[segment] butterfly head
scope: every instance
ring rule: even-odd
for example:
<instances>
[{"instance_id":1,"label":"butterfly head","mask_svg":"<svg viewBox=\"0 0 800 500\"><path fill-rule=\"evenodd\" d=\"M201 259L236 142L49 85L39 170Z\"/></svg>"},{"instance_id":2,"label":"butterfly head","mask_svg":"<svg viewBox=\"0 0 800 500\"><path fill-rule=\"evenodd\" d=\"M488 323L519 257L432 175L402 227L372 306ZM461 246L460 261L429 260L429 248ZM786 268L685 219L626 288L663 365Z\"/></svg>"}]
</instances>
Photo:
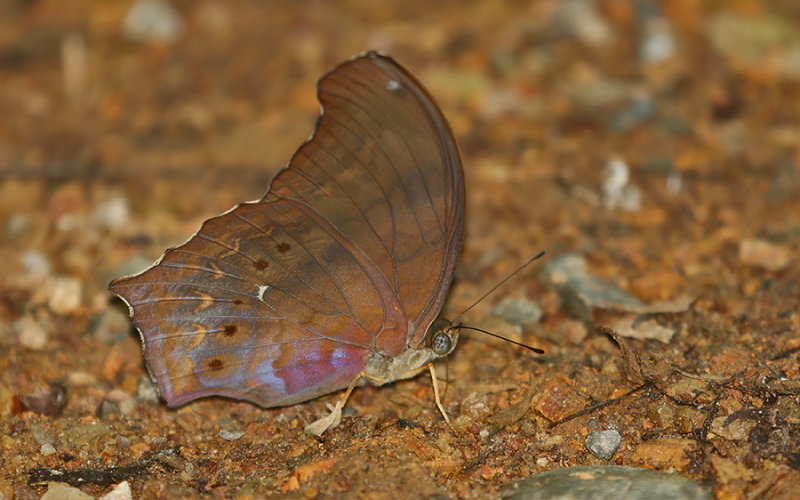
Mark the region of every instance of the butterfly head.
<instances>
[{"instance_id":1,"label":"butterfly head","mask_svg":"<svg viewBox=\"0 0 800 500\"><path fill-rule=\"evenodd\" d=\"M449 355L454 349L458 340L458 326L454 325L449 321L440 317L435 320L428 328L426 335L426 344L437 356L442 357Z\"/></svg>"}]
</instances>

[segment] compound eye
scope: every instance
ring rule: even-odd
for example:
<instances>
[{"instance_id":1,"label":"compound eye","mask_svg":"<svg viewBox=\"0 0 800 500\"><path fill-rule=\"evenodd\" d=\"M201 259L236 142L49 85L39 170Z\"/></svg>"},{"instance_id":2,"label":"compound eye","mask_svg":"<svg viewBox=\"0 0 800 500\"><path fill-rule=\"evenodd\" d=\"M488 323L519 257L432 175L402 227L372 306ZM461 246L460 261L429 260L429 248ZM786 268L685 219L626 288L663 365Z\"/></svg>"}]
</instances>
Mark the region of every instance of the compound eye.
<instances>
[{"instance_id":1,"label":"compound eye","mask_svg":"<svg viewBox=\"0 0 800 500\"><path fill-rule=\"evenodd\" d=\"M435 333L432 339L432 348L434 352L438 355L445 355L450 351L452 343L451 338L445 333L440 331Z\"/></svg>"}]
</instances>

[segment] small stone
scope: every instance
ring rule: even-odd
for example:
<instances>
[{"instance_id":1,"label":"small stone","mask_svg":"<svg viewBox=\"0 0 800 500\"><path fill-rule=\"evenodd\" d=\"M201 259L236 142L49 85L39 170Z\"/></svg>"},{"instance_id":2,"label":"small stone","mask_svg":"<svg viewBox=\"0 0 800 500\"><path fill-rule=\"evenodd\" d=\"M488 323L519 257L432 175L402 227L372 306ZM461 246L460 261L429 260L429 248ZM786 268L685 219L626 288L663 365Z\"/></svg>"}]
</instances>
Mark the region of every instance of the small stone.
<instances>
[{"instance_id":1,"label":"small stone","mask_svg":"<svg viewBox=\"0 0 800 500\"><path fill-rule=\"evenodd\" d=\"M130 447L131 443L131 439L126 436L121 435L116 437L116 447L120 450L126 450Z\"/></svg>"},{"instance_id":2,"label":"small stone","mask_svg":"<svg viewBox=\"0 0 800 500\"><path fill-rule=\"evenodd\" d=\"M219 437L227 441L235 441L239 439L245 435L245 432L241 431L236 432L232 431L229 431L225 429L221 429L218 433Z\"/></svg>"},{"instance_id":3,"label":"small stone","mask_svg":"<svg viewBox=\"0 0 800 500\"><path fill-rule=\"evenodd\" d=\"M67 374L67 378L66 380L68 386L83 387L96 383L97 379L94 375L88 372L84 371L75 371Z\"/></svg>"},{"instance_id":4,"label":"small stone","mask_svg":"<svg viewBox=\"0 0 800 500\"><path fill-rule=\"evenodd\" d=\"M132 500L132 494L130 486L127 481L123 481L115 486L113 490L106 494L98 498L98 500Z\"/></svg>"},{"instance_id":5,"label":"small stone","mask_svg":"<svg viewBox=\"0 0 800 500\"><path fill-rule=\"evenodd\" d=\"M23 252L20 257L27 274L33 277L40 277L49 276L51 273L51 268L49 260L47 256L44 252L36 250Z\"/></svg>"},{"instance_id":6,"label":"small stone","mask_svg":"<svg viewBox=\"0 0 800 500\"><path fill-rule=\"evenodd\" d=\"M130 218L130 208L127 198L120 196L115 196L98 204L92 213L92 217L102 229L118 229L126 226Z\"/></svg>"},{"instance_id":7,"label":"small stone","mask_svg":"<svg viewBox=\"0 0 800 500\"><path fill-rule=\"evenodd\" d=\"M542 314L541 308L536 304L524 298L507 297L499 304L492 309L492 314L501 317L510 323L520 325L528 325L537 323L541 320Z\"/></svg>"},{"instance_id":8,"label":"small stone","mask_svg":"<svg viewBox=\"0 0 800 500\"><path fill-rule=\"evenodd\" d=\"M37 444L41 445L48 444L53 444L54 440L53 438L44 427L34 422L32 422L30 426L30 433L33 438Z\"/></svg>"},{"instance_id":9,"label":"small stone","mask_svg":"<svg viewBox=\"0 0 800 500\"><path fill-rule=\"evenodd\" d=\"M113 429L106 425L95 421L94 423L80 424L64 430L63 434L65 439L69 441L73 441L75 445L79 445L90 442L99 437L104 437L114 433Z\"/></svg>"},{"instance_id":10,"label":"small stone","mask_svg":"<svg viewBox=\"0 0 800 500\"><path fill-rule=\"evenodd\" d=\"M52 383L46 386L44 385L37 385L23 394L19 396L20 402L24 408L38 414L50 416L59 416L68 402L68 392L66 387L59 383Z\"/></svg>"},{"instance_id":11,"label":"small stone","mask_svg":"<svg viewBox=\"0 0 800 500\"><path fill-rule=\"evenodd\" d=\"M46 492L41 498L41 500L93 500L94 497L85 493L79 489L60 483L50 483Z\"/></svg>"},{"instance_id":12,"label":"small stone","mask_svg":"<svg viewBox=\"0 0 800 500\"><path fill-rule=\"evenodd\" d=\"M600 431L591 431L585 441L586 448L596 457L603 460L607 460L611 458L617 450L621 442L621 437L618 431L614 429Z\"/></svg>"},{"instance_id":13,"label":"small stone","mask_svg":"<svg viewBox=\"0 0 800 500\"><path fill-rule=\"evenodd\" d=\"M46 443L41 446L40 451L40 452L43 456L47 456L52 455L56 453L56 449L53 445L49 443Z\"/></svg>"},{"instance_id":14,"label":"small stone","mask_svg":"<svg viewBox=\"0 0 800 500\"><path fill-rule=\"evenodd\" d=\"M114 389L105 397L114 403L119 409L120 413L124 416L130 415L137 407L137 403L133 396L120 389Z\"/></svg>"},{"instance_id":15,"label":"small stone","mask_svg":"<svg viewBox=\"0 0 800 500\"><path fill-rule=\"evenodd\" d=\"M135 395L137 400L141 402L154 403L159 403L159 395L158 390L154 382L147 376L142 375L137 380L137 386Z\"/></svg>"},{"instance_id":16,"label":"small stone","mask_svg":"<svg viewBox=\"0 0 800 500\"><path fill-rule=\"evenodd\" d=\"M565 341L571 344L576 345L580 344L588 336L588 330L584 322L571 319L566 319L558 323L553 340L557 342L561 342Z\"/></svg>"},{"instance_id":17,"label":"small stone","mask_svg":"<svg viewBox=\"0 0 800 500\"><path fill-rule=\"evenodd\" d=\"M442 453L447 454L452 454L453 450L449 443L444 436L445 435L440 435L438 439L433 443Z\"/></svg>"},{"instance_id":18,"label":"small stone","mask_svg":"<svg viewBox=\"0 0 800 500\"><path fill-rule=\"evenodd\" d=\"M697 483L680 475L661 473L641 468L606 465L602 466L587 466L567 467L540 473L518 481L501 492L501 498L520 500L534 499L549 500L570 498L577 499L604 499L648 500L655 498L662 500L709 500L713 497Z\"/></svg>"},{"instance_id":19,"label":"small stone","mask_svg":"<svg viewBox=\"0 0 800 500\"><path fill-rule=\"evenodd\" d=\"M655 422L658 427L664 429L668 429L673 423L675 419L675 412L673 407L670 403L669 405L663 398L650 404L647 408L646 412L647 418Z\"/></svg>"},{"instance_id":20,"label":"small stone","mask_svg":"<svg viewBox=\"0 0 800 500\"><path fill-rule=\"evenodd\" d=\"M643 308L647 305L630 294L594 276L589 273L585 259L577 254L565 254L548 262L545 268L546 274L560 294L563 310L572 317L585 322L591 321L593 307L618 310L629 310L633 308Z\"/></svg>"},{"instance_id":21,"label":"small stone","mask_svg":"<svg viewBox=\"0 0 800 500\"><path fill-rule=\"evenodd\" d=\"M130 321L127 312L121 308L113 307L108 307L101 312L92 319L89 324L89 332L99 341L112 345L128 335L130 331Z\"/></svg>"},{"instance_id":22,"label":"small stone","mask_svg":"<svg viewBox=\"0 0 800 500\"><path fill-rule=\"evenodd\" d=\"M124 18L122 28L123 35L128 39L139 42L169 43L175 41L181 34L183 30L183 21L178 11L168 2L164 0L137 0L131 7Z\"/></svg>"},{"instance_id":23,"label":"small stone","mask_svg":"<svg viewBox=\"0 0 800 500\"><path fill-rule=\"evenodd\" d=\"M659 63L670 58L675 54L677 45L673 33L672 27L666 18L653 16L644 23L644 35L639 49L640 57L645 63L654 64Z\"/></svg>"},{"instance_id":24,"label":"small stone","mask_svg":"<svg viewBox=\"0 0 800 500\"><path fill-rule=\"evenodd\" d=\"M461 411L462 415L468 417L472 422L481 420L494 413L493 411L489 406L488 402L489 398L489 394L481 394L473 392L461 401Z\"/></svg>"},{"instance_id":25,"label":"small stone","mask_svg":"<svg viewBox=\"0 0 800 500\"><path fill-rule=\"evenodd\" d=\"M635 212L639 211L641 207L641 192L637 187L629 183L630 179L629 168L625 162L617 157L609 160L606 166L606 178L603 185L604 197L606 205L610 208L614 208L618 207L626 211Z\"/></svg>"},{"instance_id":26,"label":"small stone","mask_svg":"<svg viewBox=\"0 0 800 500\"><path fill-rule=\"evenodd\" d=\"M45 328L31 316L25 315L18 319L13 323L12 328L16 333L21 346L34 350L41 350L46 346L48 337Z\"/></svg>"},{"instance_id":27,"label":"small stone","mask_svg":"<svg viewBox=\"0 0 800 500\"><path fill-rule=\"evenodd\" d=\"M74 278L61 276L52 279L49 284L49 298L48 305L53 312L60 315L67 315L74 312L80 307L82 290L80 282Z\"/></svg>"},{"instance_id":28,"label":"small stone","mask_svg":"<svg viewBox=\"0 0 800 500\"><path fill-rule=\"evenodd\" d=\"M792 254L792 250L790 246L777 244L761 239L749 239L741 241L739 249L739 258L746 264L760 267L769 271L778 271L788 266L791 261Z\"/></svg>"},{"instance_id":29,"label":"small stone","mask_svg":"<svg viewBox=\"0 0 800 500\"><path fill-rule=\"evenodd\" d=\"M737 414L727 417L718 417L713 420L711 426L711 432L716 435L731 441L746 441L749 437L750 431L758 425L757 420L743 417L737 418Z\"/></svg>"}]
</instances>

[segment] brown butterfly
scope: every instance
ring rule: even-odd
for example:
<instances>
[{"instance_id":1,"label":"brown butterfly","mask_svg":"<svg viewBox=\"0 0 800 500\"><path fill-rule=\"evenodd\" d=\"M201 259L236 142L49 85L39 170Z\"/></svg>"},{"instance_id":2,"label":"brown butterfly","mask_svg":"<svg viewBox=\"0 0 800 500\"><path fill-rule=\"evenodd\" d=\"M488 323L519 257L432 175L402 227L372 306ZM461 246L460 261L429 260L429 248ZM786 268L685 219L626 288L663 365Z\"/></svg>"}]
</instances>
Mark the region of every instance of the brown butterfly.
<instances>
[{"instance_id":1,"label":"brown butterfly","mask_svg":"<svg viewBox=\"0 0 800 500\"><path fill-rule=\"evenodd\" d=\"M146 362L168 404L174 407L203 396L217 395L249 401L264 407L287 406L346 388L350 389L328 418L309 431L317 433L338 423L339 411L351 389L365 381L378 385L415 375L452 351L458 339L457 329L438 317L450 285L463 234L464 185L460 154L448 124L426 89L406 70L385 54L370 52L342 63L319 80L317 94L323 108L312 137L297 150L286 168L278 173L262 200L244 203L208 221L185 244L168 250L155 265L140 274L115 280L108 288L128 304L133 322L142 335Z\"/></svg>"}]
</instances>

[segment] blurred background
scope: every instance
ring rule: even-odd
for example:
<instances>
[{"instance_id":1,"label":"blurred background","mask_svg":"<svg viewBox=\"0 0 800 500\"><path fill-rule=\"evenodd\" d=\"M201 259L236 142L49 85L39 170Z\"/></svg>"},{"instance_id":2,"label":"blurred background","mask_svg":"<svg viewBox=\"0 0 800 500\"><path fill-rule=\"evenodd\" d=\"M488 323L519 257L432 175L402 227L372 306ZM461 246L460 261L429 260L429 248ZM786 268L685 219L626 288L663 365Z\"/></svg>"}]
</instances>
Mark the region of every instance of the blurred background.
<instances>
[{"instance_id":1,"label":"blurred background","mask_svg":"<svg viewBox=\"0 0 800 500\"><path fill-rule=\"evenodd\" d=\"M32 466L70 466L109 465L164 447L116 428L115 420L99 410L106 401L134 400L140 408L122 415L149 436L174 435L171 442L194 449L185 436L213 432L234 403L214 401L194 423L172 424L178 414L136 392L145 378L140 352L125 311L105 292L108 280L146 268L168 247L184 241L207 218L264 194L271 179L312 130L319 111L314 84L325 71L347 58L372 48L389 53L424 82L451 123L464 158L467 190L467 236L447 312L451 318L532 255L545 248L552 262L564 254L580 254L593 274L649 304L688 295L697 299L687 313L670 317L670 348L651 339L642 344L693 371L727 375L761 363L767 354L798 347L800 279L800 3L793 1L609 0L397 1L385 2L158 0L112 1L0 0L0 413L6 436L0 493L23 487ZM464 339L450 366L458 378L448 394L455 414L464 414L476 386L489 412L471 414L474 421L540 391L555 372L582 402L611 396L617 381L604 385L596 373L618 354L615 345L595 334L603 322L567 312L558 288L535 272L508 284L467 319L549 350L544 364L535 364L510 348L491 344L497 361L476 358ZM647 418L646 402L614 425L638 429L617 463L676 470L727 491L744 492L798 478L797 463L787 458L800 430L775 449L732 439L723 446L735 465L750 453L785 467L779 479L732 473L692 440L707 414L692 414L688 431L677 417L654 424L665 435L690 440L673 461L635 455ZM424 467L432 490L469 498L469 491L489 493L512 480L559 463L570 465L595 460L567 434L545 462L501 455L452 477L486 448L478 431L473 440L435 448L454 462ZM378 416L398 398L436 422L426 383L412 381L388 391L358 390L354 401L360 416ZM256 422L298 442L297 423L324 409L325 400L268 413L235 403L238 427ZM46 440L57 454L30 436L31 425L68 427L97 415L129 442ZM534 429L513 438L542 450L541 407L527 417ZM278 479L257 491L279 491L297 462L271 464ZM228 464L205 474L234 491L241 485ZM536 322L491 310L509 296ZM487 380L511 380L532 393L474 385ZM25 398L45 391L45 411L36 411ZM723 416L757 403L736 397ZM372 481L398 464L363 472ZM335 483L318 483L317 492L335 492ZM297 452L319 460L329 451L316 451ZM754 459L748 468L764 471L764 462ZM783 367L782 377L797 377L797 370ZM147 493L146 482L137 482L133 491ZM49 404L64 422L49 419Z\"/></svg>"}]
</instances>

